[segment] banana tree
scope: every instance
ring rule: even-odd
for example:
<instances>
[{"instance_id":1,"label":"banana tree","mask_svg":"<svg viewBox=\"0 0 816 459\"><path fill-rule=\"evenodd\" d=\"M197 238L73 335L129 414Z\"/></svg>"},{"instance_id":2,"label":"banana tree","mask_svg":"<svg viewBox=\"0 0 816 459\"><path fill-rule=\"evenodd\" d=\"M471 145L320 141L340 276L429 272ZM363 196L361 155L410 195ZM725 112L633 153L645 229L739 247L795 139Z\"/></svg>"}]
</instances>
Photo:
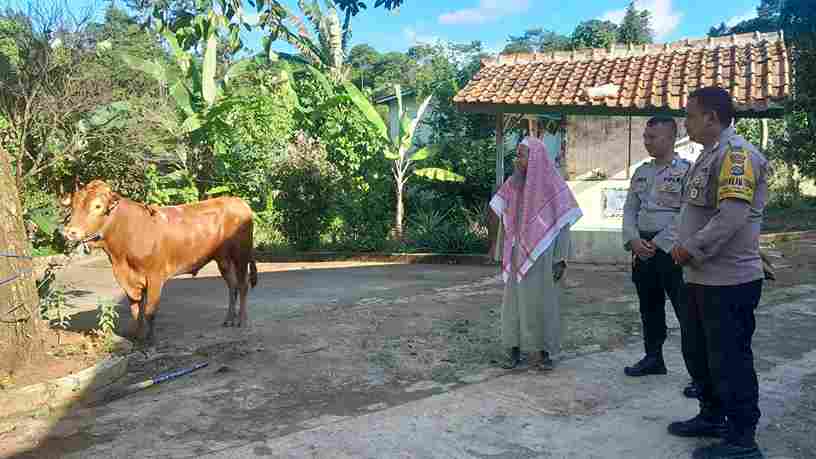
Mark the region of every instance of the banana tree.
<instances>
[{"instance_id":1,"label":"banana tree","mask_svg":"<svg viewBox=\"0 0 816 459\"><path fill-rule=\"evenodd\" d=\"M325 8L321 8L319 0L298 0L297 4L305 17L309 21L314 32L310 31L304 19L284 8L282 14L272 16L263 14L259 23L262 27L269 27L274 32L269 36L264 37L264 46L269 55L278 55L283 58L312 66L329 77L335 84L347 78L351 68L345 64L345 49L347 44L344 40L344 29L341 25L338 9L333 0L324 0ZM271 51L271 44L277 38L282 39L300 51L298 56L289 56L284 53L277 54Z\"/></svg>"},{"instance_id":2,"label":"banana tree","mask_svg":"<svg viewBox=\"0 0 816 459\"><path fill-rule=\"evenodd\" d=\"M432 96L425 98L419 107L416 116L412 119L405 111L402 99L402 90L399 84L394 85L399 123L399 130L396 138L390 138L386 124L373 105L354 84L347 81L343 83L346 91L353 102L385 141L387 146L384 152L384 157L392 162L392 173L395 181L396 201L394 234L397 239L402 239L403 233L404 211L404 192L407 182L412 175L420 176L433 180L451 182L464 182L464 177L448 170L432 167L416 169L415 163L429 159L439 152L436 146L427 146L419 147L415 145L417 129L421 120L429 106Z\"/></svg>"},{"instance_id":3,"label":"banana tree","mask_svg":"<svg viewBox=\"0 0 816 459\"><path fill-rule=\"evenodd\" d=\"M166 42L171 53L171 62L145 60L124 52L116 53L125 64L152 77L168 90L176 109L177 118L165 120L162 124L166 126L168 131L178 133L180 141L189 143L194 157L179 157L180 162L198 174L199 192L207 192L205 185L208 181L209 168L199 167L214 160L212 149L207 145L206 126L208 115L219 101L223 100L233 80L253 69L256 60L249 58L240 60L219 71L217 57L220 45L233 52L243 48L239 33L241 25L248 28L240 2L217 0L216 4L200 11L198 15L186 14L175 18L172 23L165 22L163 12L157 8L153 15L153 25ZM286 73L281 71L278 77L283 82L286 78Z\"/></svg>"}]
</instances>

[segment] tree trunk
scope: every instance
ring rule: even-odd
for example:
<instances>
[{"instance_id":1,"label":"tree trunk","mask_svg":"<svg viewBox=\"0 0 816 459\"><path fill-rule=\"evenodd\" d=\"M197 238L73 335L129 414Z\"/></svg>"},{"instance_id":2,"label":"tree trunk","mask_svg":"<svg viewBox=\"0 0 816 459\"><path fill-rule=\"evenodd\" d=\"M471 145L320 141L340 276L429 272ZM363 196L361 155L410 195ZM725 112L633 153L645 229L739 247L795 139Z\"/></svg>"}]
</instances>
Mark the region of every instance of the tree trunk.
<instances>
[{"instance_id":1,"label":"tree trunk","mask_svg":"<svg viewBox=\"0 0 816 459\"><path fill-rule=\"evenodd\" d=\"M41 333L42 325L39 316L39 300L32 270L33 266L32 259L11 257L7 255L30 255L31 251L24 227L21 204L14 177L11 172L10 154L0 146L0 235L0 293L0 376L12 372L43 352Z\"/></svg>"}]
</instances>

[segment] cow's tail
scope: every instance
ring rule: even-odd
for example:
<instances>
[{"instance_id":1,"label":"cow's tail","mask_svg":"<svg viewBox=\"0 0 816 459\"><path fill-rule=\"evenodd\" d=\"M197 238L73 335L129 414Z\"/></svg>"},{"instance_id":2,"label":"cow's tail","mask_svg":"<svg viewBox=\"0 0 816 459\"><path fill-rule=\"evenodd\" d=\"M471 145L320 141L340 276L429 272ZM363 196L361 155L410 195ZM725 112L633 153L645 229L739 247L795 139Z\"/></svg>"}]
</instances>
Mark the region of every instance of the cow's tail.
<instances>
[{"instance_id":1,"label":"cow's tail","mask_svg":"<svg viewBox=\"0 0 816 459\"><path fill-rule=\"evenodd\" d=\"M253 289L257 285L258 281L258 276L256 263L254 259L254 252L253 255L249 262L249 275L250 285Z\"/></svg>"}]
</instances>

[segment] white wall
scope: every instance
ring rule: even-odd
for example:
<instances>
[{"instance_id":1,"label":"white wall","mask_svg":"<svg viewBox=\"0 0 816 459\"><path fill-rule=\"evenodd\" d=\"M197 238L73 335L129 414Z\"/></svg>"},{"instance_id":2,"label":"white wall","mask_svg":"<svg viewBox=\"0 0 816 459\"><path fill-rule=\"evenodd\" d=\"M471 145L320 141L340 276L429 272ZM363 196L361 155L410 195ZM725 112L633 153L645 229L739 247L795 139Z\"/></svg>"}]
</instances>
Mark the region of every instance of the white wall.
<instances>
[{"instance_id":1,"label":"white wall","mask_svg":"<svg viewBox=\"0 0 816 459\"><path fill-rule=\"evenodd\" d=\"M621 231L622 217L606 217L603 213L603 193L605 189L617 189L623 192L629 188L629 181L626 177L625 169L619 171L607 180L596 181L576 180L569 181L568 183L584 213L584 217L576 224L575 229L590 230L588 229L615 230ZM699 144L690 142L687 137L677 142L675 150L683 157L692 161L696 160L702 148ZM630 177L641 164L651 160L647 158L642 161L631 165L630 172Z\"/></svg>"}]
</instances>

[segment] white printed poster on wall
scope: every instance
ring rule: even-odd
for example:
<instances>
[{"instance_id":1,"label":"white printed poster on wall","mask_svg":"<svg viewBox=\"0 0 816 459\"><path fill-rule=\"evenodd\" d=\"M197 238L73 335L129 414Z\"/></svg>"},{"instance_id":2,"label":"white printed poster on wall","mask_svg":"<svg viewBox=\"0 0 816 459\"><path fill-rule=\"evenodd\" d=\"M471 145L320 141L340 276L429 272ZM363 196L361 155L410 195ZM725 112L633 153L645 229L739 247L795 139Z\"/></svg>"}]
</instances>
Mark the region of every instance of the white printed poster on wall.
<instances>
[{"instance_id":1,"label":"white printed poster on wall","mask_svg":"<svg viewBox=\"0 0 816 459\"><path fill-rule=\"evenodd\" d=\"M602 191L602 210L604 218L622 218L623 214L624 206L628 190L624 188L604 188Z\"/></svg>"}]
</instances>

